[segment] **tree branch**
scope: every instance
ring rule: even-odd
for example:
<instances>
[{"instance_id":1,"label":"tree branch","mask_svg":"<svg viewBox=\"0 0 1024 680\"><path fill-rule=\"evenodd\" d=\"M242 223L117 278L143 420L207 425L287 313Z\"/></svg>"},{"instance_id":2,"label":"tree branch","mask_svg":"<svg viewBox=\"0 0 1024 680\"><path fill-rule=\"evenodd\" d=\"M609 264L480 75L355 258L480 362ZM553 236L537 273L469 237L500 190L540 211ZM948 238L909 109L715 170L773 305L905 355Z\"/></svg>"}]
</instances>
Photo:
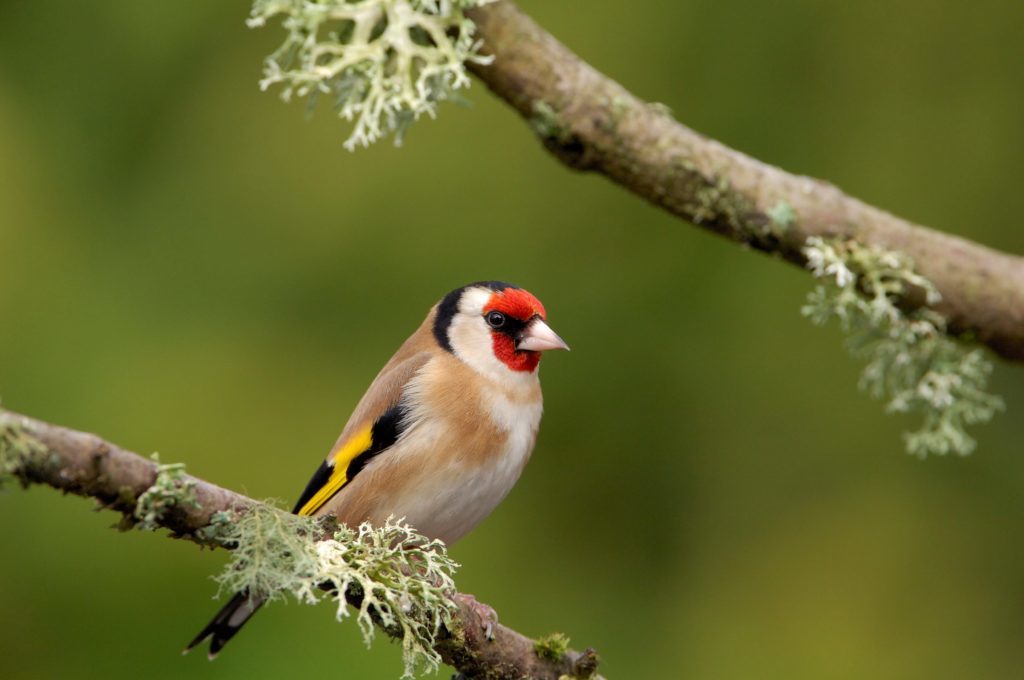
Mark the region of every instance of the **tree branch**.
<instances>
[{"instance_id":1,"label":"tree branch","mask_svg":"<svg viewBox=\"0 0 1024 680\"><path fill-rule=\"evenodd\" d=\"M943 298L934 308L947 319L952 334L969 333L1005 358L1024 362L1024 259L911 223L850 197L826 182L787 173L706 138L676 121L664 107L644 102L579 58L507 0L469 10L486 53L496 57L490 65L469 64L474 74L530 121L547 148L566 165L577 170L598 172L673 214L716 233L803 266L806 260L801 250L810 236L851 238L871 246L902 252L913 258L918 272L932 282ZM910 299L908 305L922 306L924 299Z\"/></svg>"},{"instance_id":2,"label":"tree branch","mask_svg":"<svg viewBox=\"0 0 1024 680\"><path fill-rule=\"evenodd\" d=\"M68 493L95 498L106 507L122 513L131 521L138 498L153 485L157 476L157 464L94 435L65 428L0 409L0 440L14 431L26 435L31 444L42 448L22 459L15 472L23 482L44 484ZM602 679L596 674L597 656L591 648L583 652L538 653L533 640L505 626L496 625L493 640L487 641L472 609L459 598L459 635L444 635L435 648L446 663L459 670L463 677L493 680L516 680L527 677L543 680L557 680L564 677ZM262 503L192 476L184 477L192 485L197 503L174 506L157 518L157 523L177 535L198 540L196 532L209 524L214 513L229 511L243 512ZM346 597L352 602L355 598L347 592Z\"/></svg>"}]
</instances>

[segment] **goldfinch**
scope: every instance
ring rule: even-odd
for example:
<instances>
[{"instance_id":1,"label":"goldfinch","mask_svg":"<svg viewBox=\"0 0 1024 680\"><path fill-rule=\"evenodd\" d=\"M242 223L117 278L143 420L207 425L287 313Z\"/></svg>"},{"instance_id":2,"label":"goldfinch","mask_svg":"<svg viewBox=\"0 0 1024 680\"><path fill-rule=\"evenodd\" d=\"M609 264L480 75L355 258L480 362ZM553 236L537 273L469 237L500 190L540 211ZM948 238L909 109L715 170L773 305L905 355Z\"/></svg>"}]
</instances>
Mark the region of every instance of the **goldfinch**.
<instances>
[{"instance_id":1,"label":"goldfinch","mask_svg":"<svg viewBox=\"0 0 1024 680\"><path fill-rule=\"evenodd\" d=\"M489 515L517 481L534 448L542 411L542 397L537 370L542 351L570 348L546 323L546 312L540 301L527 291L505 282L477 282L454 290L432 307L424 321L378 374L352 414L331 451L300 496L292 512L308 516L335 515L338 521L354 527L365 521L381 526L390 517L403 518L423 535L453 544ZM210 637L211 660L258 609L263 601L242 591L234 596L186 648L186 652Z\"/></svg>"}]
</instances>

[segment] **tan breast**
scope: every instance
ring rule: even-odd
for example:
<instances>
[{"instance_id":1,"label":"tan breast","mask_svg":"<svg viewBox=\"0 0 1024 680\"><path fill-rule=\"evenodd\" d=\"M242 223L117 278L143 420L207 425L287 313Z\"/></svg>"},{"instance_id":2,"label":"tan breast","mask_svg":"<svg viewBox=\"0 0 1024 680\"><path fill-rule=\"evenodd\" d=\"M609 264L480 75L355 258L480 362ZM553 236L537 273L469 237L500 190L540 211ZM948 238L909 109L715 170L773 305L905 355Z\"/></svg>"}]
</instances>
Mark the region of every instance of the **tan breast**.
<instances>
[{"instance_id":1,"label":"tan breast","mask_svg":"<svg viewBox=\"0 0 1024 680\"><path fill-rule=\"evenodd\" d=\"M473 528L505 497L522 472L532 450L540 420L541 406L540 389L509 392L481 379L470 367L445 352L424 363L406 389L410 426L392 448L372 460L322 511L336 512L340 520L352 526L366 520L379 524L390 516L403 517L425 535L452 543Z\"/></svg>"}]
</instances>

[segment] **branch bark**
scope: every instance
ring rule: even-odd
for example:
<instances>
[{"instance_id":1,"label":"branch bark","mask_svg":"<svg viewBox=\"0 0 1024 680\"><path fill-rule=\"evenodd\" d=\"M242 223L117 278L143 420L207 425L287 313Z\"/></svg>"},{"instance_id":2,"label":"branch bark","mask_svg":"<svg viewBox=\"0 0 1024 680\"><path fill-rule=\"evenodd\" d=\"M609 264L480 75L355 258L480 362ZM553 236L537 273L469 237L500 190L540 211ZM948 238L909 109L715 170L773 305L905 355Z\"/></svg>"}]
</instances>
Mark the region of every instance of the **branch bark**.
<instances>
[{"instance_id":1,"label":"branch bark","mask_svg":"<svg viewBox=\"0 0 1024 680\"><path fill-rule=\"evenodd\" d=\"M486 53L496 56L490 65L470 64L475 75L532 123L548 150L572 169L598 172L676 216L733 240L779 256L802 267L806 262L801 249L810 236L852 238L862 243L907 254L943 296L935 309L946 317L953 334L968 334L1008 360L1024 361L1024 259L911 223L851 197L826 182L787 173L706 138L676 121L664 107L646 103L583 61L507 0L469 10ZM791 209L796 219L783 230L774 229L772 209L782 205ZM911 299L909 305L923 305L923 299Z\"/></svg>"},{"instance_id":2,"label":"branch bark","mask_svg":"<svg viewBox=\"0 0 1024 680\"><path fill-rule=\"evenodd\" d=\"M73 494L97 499L102 505L131 518L138 498L156 481L157 464L92 434L68 429L0 408L0 432L12 424L45 448L45 455L36 456L16 472L25 483L39 483ZM485 678L489 680L519 680L526 677L542 680L558 680L563 677L602 680L596 673L597 656L591 648L581 653L570 650L554 658L537 654L533 640L503 625L495 625L494 640L487 640L470 605L457 598L462 634L443 638L435 648L446 663L457 669L464 678ZM176 505L157 520L159 524L181 537L194 537L197 531L208 525L213 514L222 511L242 511L262 503L245 496L192 476L186 476L193 484L197 506Z\"/></svg>"}]
</instances>

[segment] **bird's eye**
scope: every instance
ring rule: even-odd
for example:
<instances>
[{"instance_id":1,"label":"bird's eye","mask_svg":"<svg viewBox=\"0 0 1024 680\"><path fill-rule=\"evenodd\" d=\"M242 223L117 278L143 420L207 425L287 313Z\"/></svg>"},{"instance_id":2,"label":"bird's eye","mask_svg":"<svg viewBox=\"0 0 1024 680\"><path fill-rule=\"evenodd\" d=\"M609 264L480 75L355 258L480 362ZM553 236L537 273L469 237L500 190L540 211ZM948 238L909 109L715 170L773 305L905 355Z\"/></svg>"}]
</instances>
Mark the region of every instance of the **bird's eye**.
<instances>
[{"instance_id":1,"label":"bird's eye","mask_svg":"<svg viewBox=\"0 0 1024 680\"><path fill-rule=\"evenodd\" d=\"M505 325L506 319L505 315L497 311L490 311L485 317L486 322L493 328L498 329Z\"/></svg>"}]
</instances>

